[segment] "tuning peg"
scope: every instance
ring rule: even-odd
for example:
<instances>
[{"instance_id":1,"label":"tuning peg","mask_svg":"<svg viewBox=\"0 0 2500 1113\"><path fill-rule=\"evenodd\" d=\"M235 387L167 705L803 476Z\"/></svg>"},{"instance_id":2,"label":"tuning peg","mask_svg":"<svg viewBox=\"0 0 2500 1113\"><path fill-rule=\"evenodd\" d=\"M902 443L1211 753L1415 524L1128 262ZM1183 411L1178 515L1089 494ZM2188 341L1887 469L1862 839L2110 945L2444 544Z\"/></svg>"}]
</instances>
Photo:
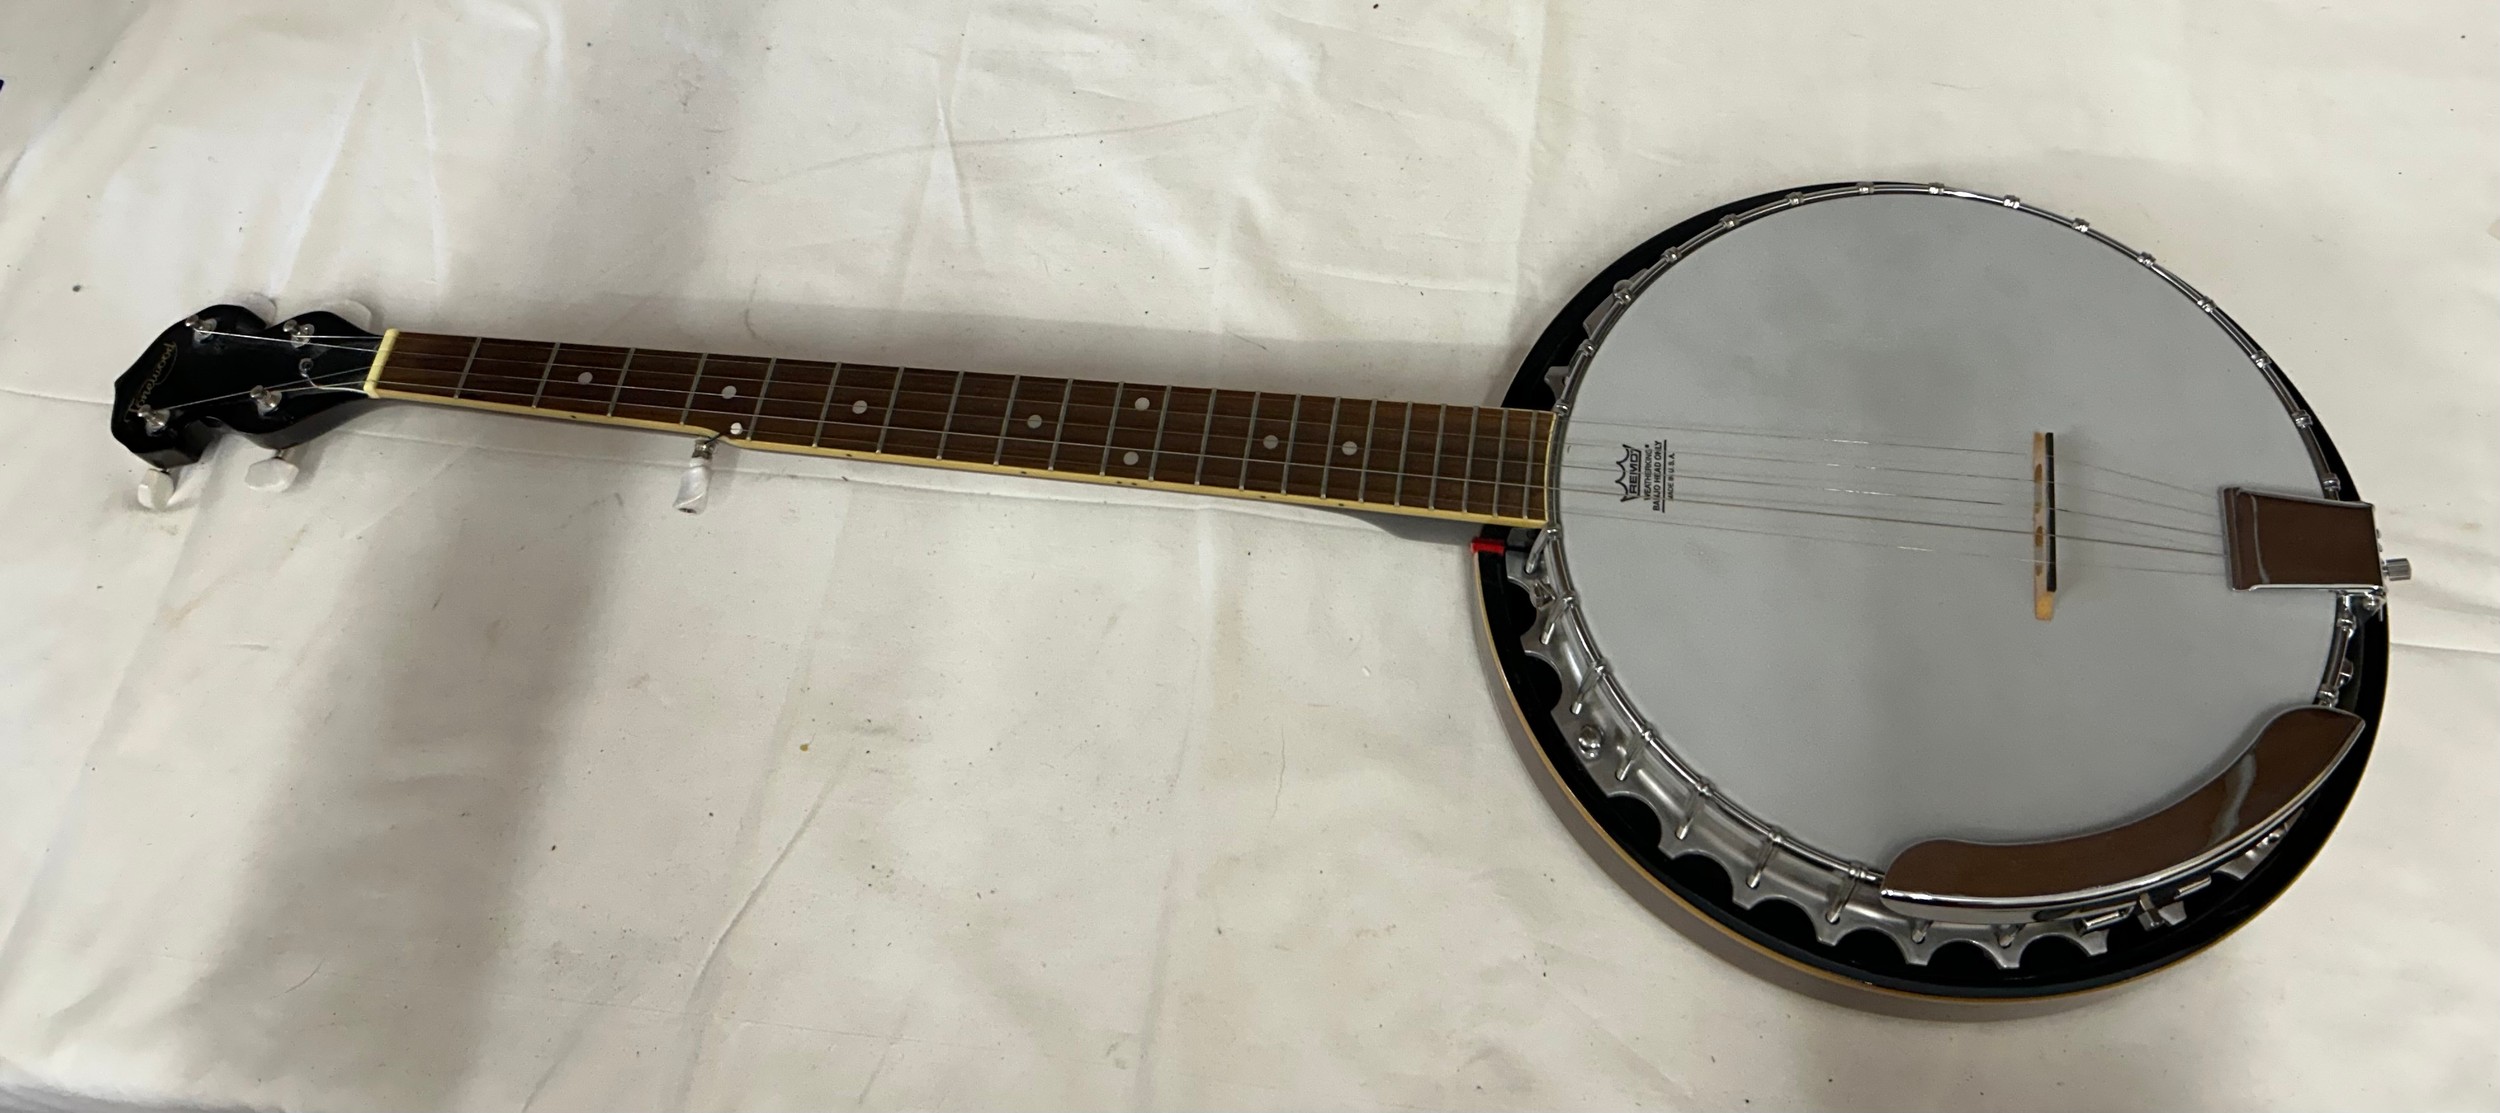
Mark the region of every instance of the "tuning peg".
<instances>
[{"instance_id":1,"label":"tuning peg","mask_svg":"<svg viewBox=\"0 0 2500 1113\"><path fill-rule=\"evenodd\" d=\"M285 491L295 484L301 469L282 451L248 466L244 478L246 486L254 490L273 493Z\"/></svg>"},{"instance_id":2,"label":"tuning peg","mask_svg":"<svg viewBox=\"0 0 2500 1113\"><path fill-rule=\"evenodd\" d=\"M135 487L134 494L139 506L150 511L162 511L170 507L177 487L177 479L168 469L152 468L140 477Z\"/></svg>"},{"instance_id":3,"label":"tuning peg","mask_svg":"<svg viewBox=\"0 0 2500 1113\"><path fill-rule=\"evenodd\" d=\"M710 484L710 466L716 438L708 438L697 443L680 481L673 505L677 510L690 514L700 514L707 504Z\"/></svg>"}]
</instances>

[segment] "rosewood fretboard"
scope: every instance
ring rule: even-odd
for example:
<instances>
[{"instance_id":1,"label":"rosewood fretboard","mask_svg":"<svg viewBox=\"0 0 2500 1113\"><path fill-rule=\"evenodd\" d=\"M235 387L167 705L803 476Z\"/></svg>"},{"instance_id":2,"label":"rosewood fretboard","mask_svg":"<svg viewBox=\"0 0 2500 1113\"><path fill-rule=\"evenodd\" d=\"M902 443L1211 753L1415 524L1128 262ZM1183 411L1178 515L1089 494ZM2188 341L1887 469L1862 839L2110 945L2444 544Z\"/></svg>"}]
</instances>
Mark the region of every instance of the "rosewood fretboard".
<instances>
[{"instance_id":1,"label":"rosewood fretboard","mask_svg":"<svg viewBox=\"0 0 2500 1113\"><path fill-rule=\"evenodd\" d=\"M1547 516L1545 474L1552 414L1542 411L1439 405L399 332L387 335L365 387L372 395L722 436L742 446L1330 505L1519 525L1541 525Z\"/></svg>"}]
</instances>

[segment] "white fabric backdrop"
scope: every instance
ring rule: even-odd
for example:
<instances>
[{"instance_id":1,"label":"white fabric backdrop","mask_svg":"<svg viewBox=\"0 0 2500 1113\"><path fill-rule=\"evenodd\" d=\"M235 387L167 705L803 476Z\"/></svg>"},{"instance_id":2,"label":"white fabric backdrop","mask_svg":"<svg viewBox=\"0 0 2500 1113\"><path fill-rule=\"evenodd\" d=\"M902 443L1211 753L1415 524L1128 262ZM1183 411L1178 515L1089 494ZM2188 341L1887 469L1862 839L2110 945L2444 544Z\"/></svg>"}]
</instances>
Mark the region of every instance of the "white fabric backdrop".
<instances>
[{"instance_id":1,"label":"white fabric backdrop","mask_svg":"<svg viewBox=\"0 0 2500 1113\"><path fill-rule=\"evenodd\" d=\"M179 1104L325 1107L1550 1106L2489 1107L2500 1102L2499 813L2500 403L2500 25L2490 4L1713 5L1624 0L1173 3L413 0L396 3L0 0L0 871L0 1105L60 1092ZM1751 191L1856 176L1954 180L2090 217L2212 292L2293 370L2421 578L2396 590L2397 663L2379 753L2339 836L2287 900L2218 950L2152 982L2046 1019L1949 1026L1849 1012L1772 987L1701 952L1612 885L1541 798L1486 678L1458 535L1321 512L757 455L736 456L710 514L666 510L685 444L651 435L401 407L321 441L298 490L249 492L233 444L160 516L129 504L134 466L103 432L108 384L154 331L205 303L257 291L290 311L359 299L387 325L1479 403L1592 268L1681 215Z\"/></svg>"}]
</instances>

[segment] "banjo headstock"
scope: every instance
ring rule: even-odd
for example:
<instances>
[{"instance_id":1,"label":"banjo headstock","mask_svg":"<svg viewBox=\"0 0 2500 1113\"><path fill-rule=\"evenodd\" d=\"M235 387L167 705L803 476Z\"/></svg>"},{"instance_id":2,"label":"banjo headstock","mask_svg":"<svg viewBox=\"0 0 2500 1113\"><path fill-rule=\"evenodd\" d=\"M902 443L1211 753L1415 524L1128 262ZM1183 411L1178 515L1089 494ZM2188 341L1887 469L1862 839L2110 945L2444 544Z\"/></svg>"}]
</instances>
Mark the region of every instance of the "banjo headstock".
<instances>
[{"instance_id":1,"label":"banjo headstock","mask_svg":"<svg viewBox=\"0 0 2500 1113\"><path fill-rule=\"evenodd\" d=\"M367 400L361 378L373 363L381 338L330 312L312 312L270 323L243 306L223 304L209 307L165 329L116 382L110 428L117 441L155 468L168 469L196 463L220 432L234 432L268 448L282 449L304 442L348 416L354 403Z\"/></svg>"}]
</instances>

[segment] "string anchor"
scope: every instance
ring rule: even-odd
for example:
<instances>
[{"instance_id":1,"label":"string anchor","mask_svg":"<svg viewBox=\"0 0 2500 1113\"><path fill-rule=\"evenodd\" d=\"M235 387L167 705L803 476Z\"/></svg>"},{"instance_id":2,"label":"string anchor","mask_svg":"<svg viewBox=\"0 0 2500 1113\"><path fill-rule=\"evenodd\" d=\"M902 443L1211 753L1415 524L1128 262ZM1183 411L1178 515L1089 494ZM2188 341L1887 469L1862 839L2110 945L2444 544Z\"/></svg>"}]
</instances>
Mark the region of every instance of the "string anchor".
<instances>
[{"instance_id":1,"label":"string anchor","mask_svg":"<svg viewBox=\"0 0 2500 1113\"><path fill-rule=\"evenodd\" d=\"M682 474L673 505L679 511L689 514L700 514L707 505L711 482L711 465L716 445L726 434L715 434L697 441L685 470Z\"/></svg>"}]
</instances>

